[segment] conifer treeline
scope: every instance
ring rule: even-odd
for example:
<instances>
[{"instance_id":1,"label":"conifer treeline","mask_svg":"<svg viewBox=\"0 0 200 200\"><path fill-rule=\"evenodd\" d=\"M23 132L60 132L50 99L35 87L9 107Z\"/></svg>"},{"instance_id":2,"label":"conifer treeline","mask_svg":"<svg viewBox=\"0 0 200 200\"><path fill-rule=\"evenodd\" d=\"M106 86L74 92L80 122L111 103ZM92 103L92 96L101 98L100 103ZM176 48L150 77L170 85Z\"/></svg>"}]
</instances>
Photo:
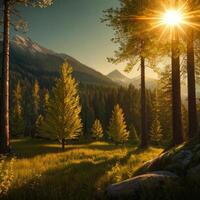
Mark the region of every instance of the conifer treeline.
<instances>
[{"instance_id":1,"label":"conifer treeline","mask_svg":"<svg viewBox=\"0 0 200 200\"><path fill-rule=\"evenodd\" d=\"M84 139L89 139L94 138L94 128L98 129L102 126L103 139L108 139L110 135L110 121L114 108L118 103L123 110L125 119L130 139L136 141L140 136L141 131L140 128L140 118L141 120L140 111L140 90L131 85L127 88L121 87L109 87L93 85L86 85L80 84L78 88L82 110L81 108L81 117L83 126L82 135ZM52 89L41 87L37 80L33 83L21 80L21 82L15 81L12 91L11 113L12 133L13 136L18 136L22 135L27 136L38 136L40 127L48 108L49 101L49 97L52 96ZM171 93L170 80L165 78L170 76L168 71L162 73L158 86L155 91L147 90L146 93L146 102L147 100L146 108L148 116L147 127L147 131L151 133L148 139L152 141L153 144L169 144L171 139L172 132L171 121L171 99L170 95ZM187 112L183 106L185 113L183 117L184 124L188 123L186 119ZM93 123L99 119L97 126Z\"/></svg>"},{"instance_id":2,"label":"conifer treeline","mask_svg":"<svg viewBox=\"0 0 200 200\"><path fill-rule=\"evenodd\" d=\"M86 85L80 84L79 87L80 100L82 108L81 112L81 116L83 125L83 132L85 137L88 138L91 136L91 129L93 124L96 119L100 120L104 130L108 130L109 124L110 119L115 105L118 104L121 106L125 114L125 119L128 126L129 127L135 126L134 127L139 134L140 130L140 91L131 85L127 88L119 87L110 87L91 85ZM28 135L34 136L37 132L37 126L38 118L41 114L43 116L45 112L45 108L48 101L49 95L51 95L51 89L41 88L37 80L33 84L26 81L16 82L11 92L12 99L11 106L12 113L11 118L11 123L16 115L21 115L19 119L23 121L19 123L24 124L24 131L22 131L25 136ZM147 98L148 102L147 105L148 115L152 116L152 103L154 96L153 92L147 91ZM18 132L14 123L13 124L13 128L12 135L17 135ZM19 113L15 114L16 106L21 108ZM148 130L150 130L152 120L149 120L148 125ZM148 118L152 119L152 117Z\"/></svg>"}]
</instances>

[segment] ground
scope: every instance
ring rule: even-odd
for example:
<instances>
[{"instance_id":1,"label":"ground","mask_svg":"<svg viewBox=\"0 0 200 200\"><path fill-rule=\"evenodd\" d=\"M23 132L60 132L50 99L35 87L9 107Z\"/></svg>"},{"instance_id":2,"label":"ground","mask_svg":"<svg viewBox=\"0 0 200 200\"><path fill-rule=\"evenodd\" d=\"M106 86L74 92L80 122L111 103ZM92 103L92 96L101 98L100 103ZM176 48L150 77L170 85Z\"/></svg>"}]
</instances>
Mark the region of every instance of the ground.
<instances>
[{"instance_id":1,"label":"ground","mask_svg":"<svg viewBox=\"0 0 200 200\"><path fill-rule=\"evenodd\" d=\"M35 139L19 139L15 140L12 140L12 147L16 155L11 168L13 176L9 189L6 195L4 195L3 199L22 200L42 200L46 199L51 200L94 200L98 195L98 198L103 199L102 195L104 190L107 185L132 177L135 171L147 161L152 159L161 153L162 149L156 148L150 148L144 151L138 149L132 145L114 146L116 145L105 142L93 142L85 144L79 144L67 145L65 152L61 151L61 147L56 143ZM6 161L8 163L10 159Z\"/></svg>"}]
</instances>

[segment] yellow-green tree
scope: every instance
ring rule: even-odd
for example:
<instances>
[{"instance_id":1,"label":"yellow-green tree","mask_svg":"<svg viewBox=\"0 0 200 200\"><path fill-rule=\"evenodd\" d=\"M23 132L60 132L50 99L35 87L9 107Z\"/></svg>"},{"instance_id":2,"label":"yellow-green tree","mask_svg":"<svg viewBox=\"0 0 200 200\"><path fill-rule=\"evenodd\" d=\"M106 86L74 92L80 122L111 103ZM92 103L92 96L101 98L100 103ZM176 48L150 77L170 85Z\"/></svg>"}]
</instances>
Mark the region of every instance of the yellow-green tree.
<instances>
[{"instance_id":1,"label":"yellow-green tree","mask_svg":"<svg viewBox=\"0 0 200 200\"><path fill-rule=\"evenodd\" d=\"M55 86L52 91L52 94L50 95L48 109L47 113L42 124L41 131L53 139L57 139L62 144L62 148L64 151L66 139L72 139L77 138L80 134L82 130L82 124L80 116L81 109L80 102L80 98L79 98L76 80L72 76L72 68L65 62L61 67L60 74L60 78L56 82Z\"/></svg>"},{"instance_id":2,"label":"yellow-green tree","mask_svg":"<svg viewBox=\"0 0 200 200\"><path fill-rule=\"evenodd\" d=\"M34 85L32 91L32 103L33 103L32 107L33 107L31 115L32 115L31 118L31 124L32 122L31 129L31 136L34 137L35 137L37 130L37 120L39 116L40 104L40 88L39 84L37 80L35 80Z\"/></svg>"},{"instance_id":3,"label":"yellow-green tree","mask_svg":"<svg viewBox=\"0 0 200 200\"><path fill-rule=\"evenodd\" d=\"M93 125L91 130L92 132L92 137L95 139L101 139L103 136L103 130L100 120L96 119Z\"/></svg>"},{"instance_id":4,"label":"yellow-green tree","mask_svg":"<svg viewBox=\"0 0 200 200\"><path fill-rule=\"evenodd\" d=\"M124 114L122 108L117 104L114 108L112 116L110 121L109 132L110 136L115 143L123 143L127 141L128 141L129 133L127 130L127 126L124 118Z\"/></svg>"},{"instance_id":5,"label":"yellow-green tree","mask_svg":"<svg viewBox=\"0 0 200 200\"><path fill-rule=\"evenodd\" d=\"M23 116L22 101L22 89L20 83L21 82L18 82L14 90L13 95L13 108L11 118L11 123L12 127L11 131L12 135L14 135L16 136L20 134L24 133L24 128L25 128Z\"/></svg>"}]
</instances>

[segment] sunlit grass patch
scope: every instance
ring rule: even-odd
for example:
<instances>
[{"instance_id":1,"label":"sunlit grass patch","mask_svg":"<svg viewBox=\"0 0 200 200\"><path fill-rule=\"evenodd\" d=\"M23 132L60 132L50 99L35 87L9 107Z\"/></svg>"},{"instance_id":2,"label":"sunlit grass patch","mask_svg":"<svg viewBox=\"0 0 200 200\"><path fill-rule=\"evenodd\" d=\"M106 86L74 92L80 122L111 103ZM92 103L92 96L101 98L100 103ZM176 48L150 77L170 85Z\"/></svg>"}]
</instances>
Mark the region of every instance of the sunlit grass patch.
<instances>
[{"instance_id":1,"label":"sunlit grass patch","mask_svg":"<svg viewBox=\"0 0 200 200\"><path fill-rule=\"evenodd\" d=\"M46 199L50 200L65 199L69 200L72 199L90 200L94 199L95 195L102 192L108 184L116 182L131 177L134 173L144 162L157 156L163 149L150 148L144 151L140 151L130 145L117 146L106 142L94 142L86 144L73 144L66 145L66 149L63 153L60 148L60 145L49 141L26 139L12 141L13 149L16 151L17 158L13 167L14 177L11 187L6 197L9 199L21 200L26 199L32 200L39 199Z\"/></svg>"}]
</instances>

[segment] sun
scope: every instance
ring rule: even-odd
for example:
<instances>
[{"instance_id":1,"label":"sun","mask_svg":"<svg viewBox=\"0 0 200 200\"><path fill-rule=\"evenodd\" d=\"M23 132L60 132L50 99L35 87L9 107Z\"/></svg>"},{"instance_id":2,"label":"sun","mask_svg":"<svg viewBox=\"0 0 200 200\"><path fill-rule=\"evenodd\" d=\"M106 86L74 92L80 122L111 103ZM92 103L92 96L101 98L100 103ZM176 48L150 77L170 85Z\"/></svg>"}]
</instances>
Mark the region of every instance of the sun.
<instances>
[{"instance_id":1,"label":"sun","mask_svg":"<svg viewBox=\"0 0 200 200\"><path fill-rule=\"evenodd\" d=\"M180 11L173 9L169 10L167 10L163 15L161 21L162 19L162 23L170 26L176 26L181 24L182 22L183 24L183 18L184 18L182 13Z\"/></svg>"},{"instance_id":2,"label":"sun","mask_svg":"<svg viewBox=\"0 0 200 200\"><path fill-rule=\"evenodd\" d=\"M199 33L200 29L200 22L199 24L200 16L200 9L198 9L190 11L190 7L188 1L186 1L181 4L177 4L176 6L168 5L161 3L161 5L156 9L148 9L141 15L135 16L137 15L131 15L125 18L125 19L129 19L135 22L136 21L145 21L150 25L148 28L144 29L144 32L157 32L158 29L160 35L159 40L168 35L171 37L175 30L180 34L185 35L187 34L186 31L188 27L198 31Z\"/></svg>"}]
</instances>

